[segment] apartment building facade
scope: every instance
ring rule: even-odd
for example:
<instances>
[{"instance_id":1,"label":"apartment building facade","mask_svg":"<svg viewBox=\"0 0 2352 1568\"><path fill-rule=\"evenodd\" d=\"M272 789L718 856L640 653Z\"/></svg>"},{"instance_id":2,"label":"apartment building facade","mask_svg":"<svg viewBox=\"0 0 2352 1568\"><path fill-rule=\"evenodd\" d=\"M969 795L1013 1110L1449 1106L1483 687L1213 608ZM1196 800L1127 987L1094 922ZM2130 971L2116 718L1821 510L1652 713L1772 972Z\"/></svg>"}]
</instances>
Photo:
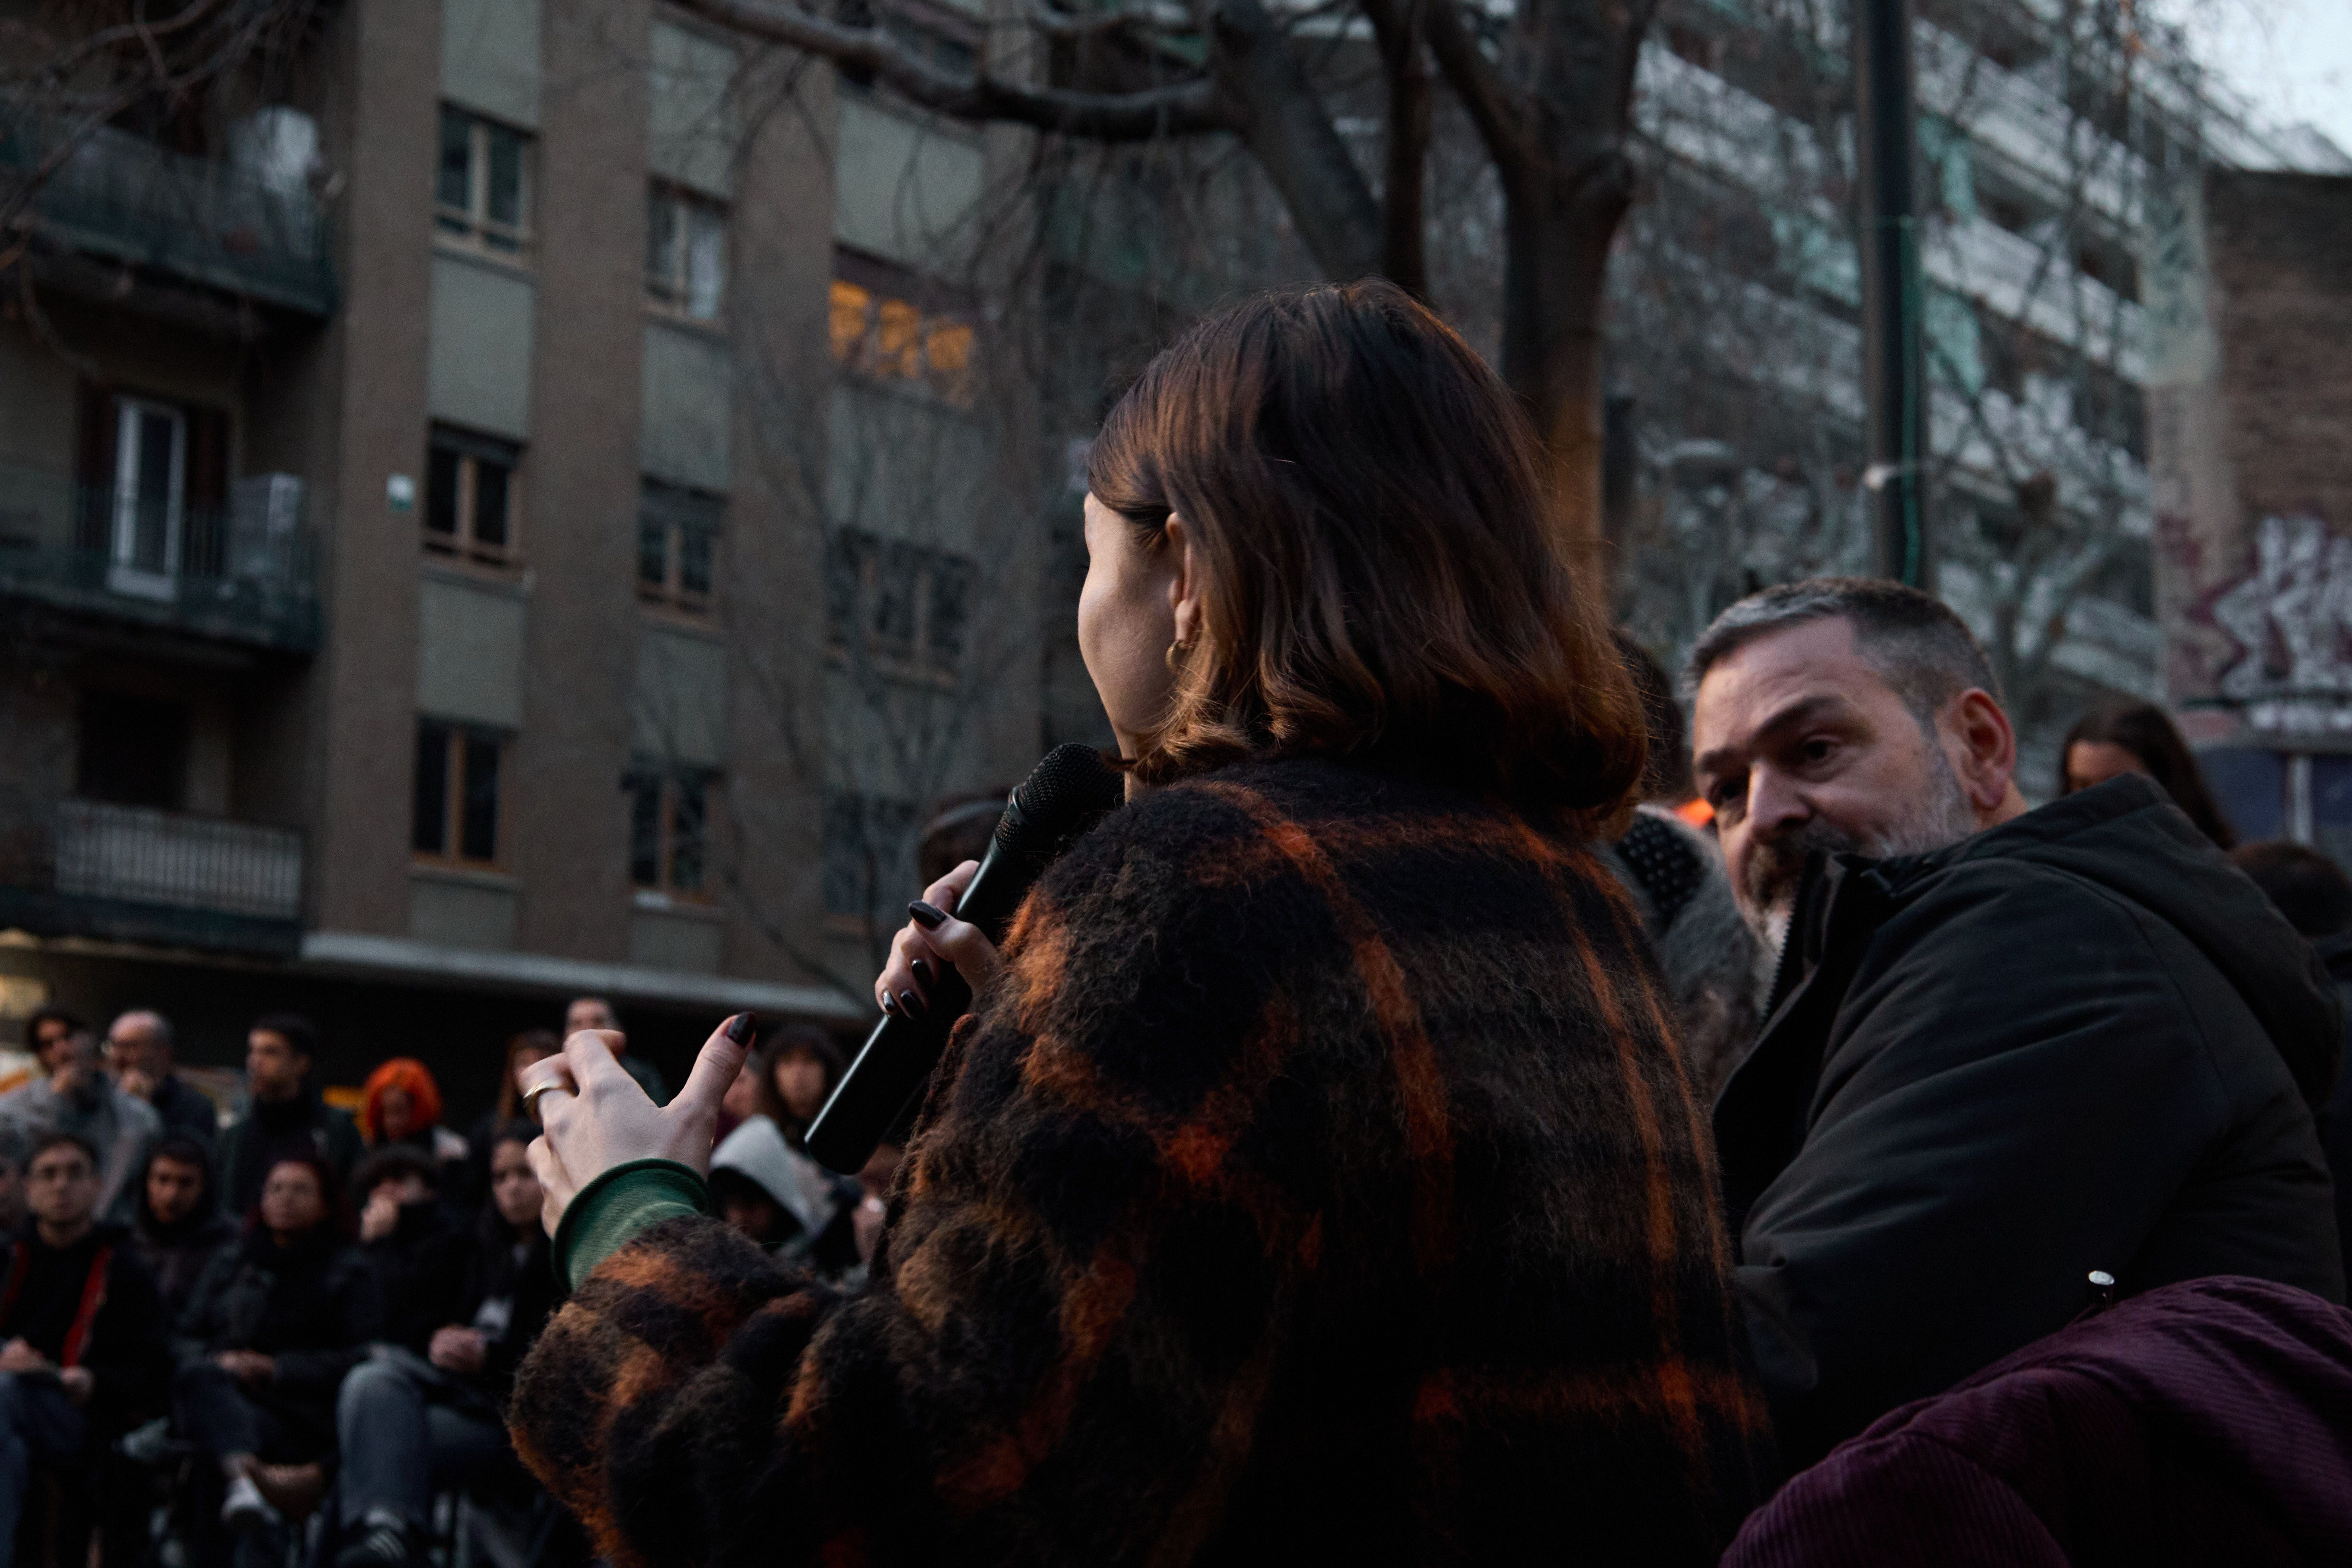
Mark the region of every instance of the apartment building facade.
<instances>
[{"instance_id":1,"label":"apartment building facade","mask_svg":"<svg viewBox=\"0 0 2352 1568\"><path fill-rule=\"evenodd\" d=\"M290 1005L321 1022L332 1079L394 1052L425 1057L464 1105L489 1093L502 1041L582 992L612 995L640 1047L677 1071L717 1019L743 1006L855 1031L866 1014L854 987L905 865L837 841L859 802L997 784L1036 756L1034 673L998 658L976 689L962 622L983 554L990 594L1024 604L1027 555L976 535L985 486L916 507L887 458L919 447L985 468L961 374L972 333L926 283L985 180L990 147L933 136L853 82L648 0L354 0L338 8L289 100L242 108L190 151L101 128L38 191L26 228L31 302L0 320L0 606L9 623L0 718L0 1032L39 1002L164 1008L195 1059L234 1061L254 1013ZM0 153L0 175L37 157L44 127L26 119ZM886 743L901 728L942 731L910 774Z\"/></svg>"},{"instance_id":2,"label":"apartment building facade","mask_svg":"<svg viewBox=\"0 0 2352 1568\"><path fill-rule=\"evenodd\" d=\"M2126 4L2060 5L2054 0L1916 0L1914 27L1935 497L1937 590L1968 617L1992 653L2026 731L2028 787L2054 790L2056 737L2087 706L2165 694L2147 462L2150 322L2143 297L2174 185L2210 166L2318 167L2346 161L2316 133L2267 129L2201 75L2175 36ZM1652 201L1636 213L1617 269L1622 391L1642 434L1648 510L1628 561L1636 624L1654 647L1684 647L1714 612L1756 584L1815 572L1866 570L1870 553L1862 521L1860 289L1848 196L1853 121L1842 11L1687 0L1665 6L1642 61L1640 125L1657 155Z\"/></svg>"}]
</instances>

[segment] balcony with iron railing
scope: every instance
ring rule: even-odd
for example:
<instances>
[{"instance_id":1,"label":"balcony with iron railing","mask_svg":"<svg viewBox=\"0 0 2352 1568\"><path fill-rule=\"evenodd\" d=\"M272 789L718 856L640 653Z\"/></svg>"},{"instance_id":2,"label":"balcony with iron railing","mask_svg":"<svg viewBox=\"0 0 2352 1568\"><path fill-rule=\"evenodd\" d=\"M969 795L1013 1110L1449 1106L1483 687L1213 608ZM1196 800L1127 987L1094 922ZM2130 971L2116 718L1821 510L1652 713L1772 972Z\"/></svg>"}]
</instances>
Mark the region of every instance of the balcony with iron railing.
<instances>
[{"instance_id":1,"label":"balcony with iron railing","mask_svg":"<svg viewBox=\"0 0 2352 1568\"><path fill-rule=\"evenodd\" d=\"M303 853L302 836L290 830L142 807L68 799L58 805L49 837L49 874L17 878L33 885L0 886L0 926L24 928L37 934L289 956L299 949Z\"/></svg>"},{"instance_id":2,"label":"balcony with iron railing","mask_svg":"<svg viewBox=\"0 0 2352 1568\"><path fill-rule=\"evenodd\" d=\"M315 652L320 635L313 534L302 521L304 484L292 475L263 475L235 482L227 507L193 505L169 489L142 495L78 483L56 474L0 465L0 596L38 602L57 609L290 654Z\"/></svg>"},{"instance_id":3,"label":"balcony with iron railing","mask_svg":"<svg viewBox=\"0 0 2352 1568\"><path fill-rule=\"evenodd\" d=\"M77 135L63 121L29 115L0 121L0 195L27 180L36 183L30 204L31 225L45 239L62 247L120 260L309 316L323 318L334 310L336 288L322 215L299 164L266 155L232 160L183 154L110 126ZM272 149L285 138L248 133L239 145ZM280 128L265 121L261 133Z\"/></svg>"}]
</instances>

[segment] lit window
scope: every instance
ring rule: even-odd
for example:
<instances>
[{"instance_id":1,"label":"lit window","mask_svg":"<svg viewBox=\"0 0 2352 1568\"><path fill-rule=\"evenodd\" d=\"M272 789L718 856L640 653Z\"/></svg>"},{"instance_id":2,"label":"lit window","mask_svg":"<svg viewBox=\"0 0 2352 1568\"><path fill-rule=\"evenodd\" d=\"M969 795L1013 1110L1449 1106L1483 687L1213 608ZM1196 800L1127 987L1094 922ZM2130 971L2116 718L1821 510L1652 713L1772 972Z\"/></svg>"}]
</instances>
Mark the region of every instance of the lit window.
<instances>
[{"instance_id":1,"label":"lit window","mask_svg":"<svg viewBox=\"0 0 2352 1568\"><path fill-rule=\"evenodd\" d=\"M637 588L641 599L698 615L709 609L714 584L714 563L725 503L720 498L646 479L642 482L638 542Z\"/></svg>"},{"instance_id":2,"label":"lit window","mask_svg":"<svg viewBox=\"0 0 2352 1568\"><path fill-rule=\"evenodd\" d=\"M530 139L526 134L445 105L441 110L439 156L436 189L436 223L438 233L449 240L514 258L528 253L530 238Z\"/></svg>"},{"instance_id":3,"label":"lit window","mask_svg":"<svg viewBox=\"0 0 2352 1568\"><path fill-rule=\"evenodd\" d=\"M944 315L928 313L905 299L886 295L840 278L831 283L829 319L832 347L835 361L853 372L879 380L901 380L926 385L961 407L972 400L973 328Z\"/></svg>"},{"instance_id":4,"label":"lit window","mask_svg":"<svg viewBox=\"0 0 2352 1568\"><path fill-rule=\"evenodd\" d=\"M424 542L428 551L497 564L509 563L515 554L516 473L520 450L510 444L438 426L433 432L428 460L426 504L424 518Z\"/></svg>"},{"instance_id":5,"label":"lit window","mask_svg":"<svg viewBox=\"0 0 2352 1568\"><path fill-rule=\"evenodd\" d=\"M636 888L698 897L706 890L708 808L713 783L707 774L643 771L632 776L626 784L631 801L631 877Z\"/></svg>"},{"instance_id":6,"label":"lit window","mask_svg":"<svg viewBox=\"0 0 2352 1568\"><path fill-rule=\"evenodd\" d=\"M726 214L721 205L667 185L655 185L648 201L646 286L649 300L661 310L695 321L717 321L722 302L726 244Z\"/></svg>"},{"instance_id":7,"label":"lit window","mask_svg":"<svg viewBox=\"0 0 2352 1568\"><path fill-rule=\"evenodd\" d=\"M499 860L499 829L502 741L497 734L431 720L419 720L412 822L412 849L419 858L489 867Z\"/></svg>"}]
</instances>

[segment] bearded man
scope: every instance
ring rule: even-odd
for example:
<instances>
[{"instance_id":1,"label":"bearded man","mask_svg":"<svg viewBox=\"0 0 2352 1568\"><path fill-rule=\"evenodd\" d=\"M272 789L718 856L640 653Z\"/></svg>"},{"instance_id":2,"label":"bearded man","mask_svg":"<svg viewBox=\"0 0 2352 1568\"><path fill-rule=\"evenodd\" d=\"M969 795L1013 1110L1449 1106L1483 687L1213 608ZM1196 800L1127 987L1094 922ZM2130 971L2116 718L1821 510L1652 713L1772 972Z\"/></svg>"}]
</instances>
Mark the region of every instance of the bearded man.
<instances>
[{"instance_id":1,"label":"bearded man","mask_svg":"<svg viewBox=\"0 0 2352 1568\"><path fill-rule=\"evenodd\" d=\"M1713 1114L1738 1258L1737 1281L1789 1468L1808 1464L1895 1406L1936 1393L2065 1323L2084 1308L2094 1270L2126 1292L2216 1273L2256 1276L2344 1300L2330 1182L2312 1121L2337 1071L2338 1001L2310 947L2147 778L2129 774L2031 810L2013 783L2016 741L1984 653L1954 613L1928 595L1888 583L1818 579L1769 589L1727 609L1694 647L1688 670L1696 782L1712 806L1741 913L1777 958L1761 1033L1718 1095Z\"/></svg>"}]
</instances>

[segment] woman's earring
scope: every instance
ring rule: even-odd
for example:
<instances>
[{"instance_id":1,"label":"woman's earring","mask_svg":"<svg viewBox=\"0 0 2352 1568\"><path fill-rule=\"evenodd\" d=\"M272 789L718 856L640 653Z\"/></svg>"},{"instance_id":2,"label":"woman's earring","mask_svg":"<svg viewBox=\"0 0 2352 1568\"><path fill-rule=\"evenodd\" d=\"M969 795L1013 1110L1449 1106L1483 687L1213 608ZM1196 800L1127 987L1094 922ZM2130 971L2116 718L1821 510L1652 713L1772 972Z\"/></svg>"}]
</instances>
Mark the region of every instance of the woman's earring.
<instances>
[{"instance_id":1,"label":"woman's earring","mask_svg":"<svg viewBox=\"0 0 2352 1568\"><path fill-rule=\"evenodd\" d=\"M1163 656L1166 666L1171 673L1181 674L1183 670L1180 656L1189 652L1189 647L1181 640L1171 641Z\"/></svg>"}]
</instances>

